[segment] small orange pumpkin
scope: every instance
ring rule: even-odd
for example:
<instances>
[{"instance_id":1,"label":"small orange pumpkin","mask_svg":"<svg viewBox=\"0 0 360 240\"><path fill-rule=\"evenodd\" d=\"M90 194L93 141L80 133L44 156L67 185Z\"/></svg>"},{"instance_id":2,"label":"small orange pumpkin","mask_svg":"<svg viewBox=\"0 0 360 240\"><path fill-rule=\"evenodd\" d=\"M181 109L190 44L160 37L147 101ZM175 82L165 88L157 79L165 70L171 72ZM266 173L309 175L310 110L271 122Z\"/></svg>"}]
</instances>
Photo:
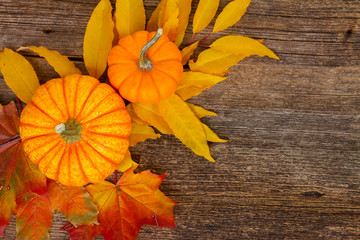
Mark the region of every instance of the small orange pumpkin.
<instances>
[{"instance_id":1,"label":"small orange pumpkin","mask_svg":"<svg viewBox=\"0 0 360 240\"><path fill-rule=\"evenodd\" d=\"M132 102L137 102L147 104L151 104L167 98L175 92L182 75L183 70L181 53L175 44L169 40L167 36L162 35L162 29L159 29L157 33L154 32L150 33L146 31L139 31L131 35L126 36L120 39L117 46L113 47L108 58L108 75L110 82L114 88L118 89L121 96L126 99Z\"/></svg>"},{"instance_id":2,"label":"small orange pumpkin","mask_svg":"<svg viewBox=\"0 0 360 240\"><path fill-rule=\"evenodd\" d=\"M74 74L64 78L54 79L39 87L32 97L32 101L24 108L20 120L20 133L24 146L24 150L30 158L48 178L54 179L67 186L79 186L91 182L96 182L105 178L112 173L125 156L129 144L128 137L131 131L131 118L125 109L125 105L122 99L111 86L100 82L93 77Z\"/></svg>"}]
</instances>

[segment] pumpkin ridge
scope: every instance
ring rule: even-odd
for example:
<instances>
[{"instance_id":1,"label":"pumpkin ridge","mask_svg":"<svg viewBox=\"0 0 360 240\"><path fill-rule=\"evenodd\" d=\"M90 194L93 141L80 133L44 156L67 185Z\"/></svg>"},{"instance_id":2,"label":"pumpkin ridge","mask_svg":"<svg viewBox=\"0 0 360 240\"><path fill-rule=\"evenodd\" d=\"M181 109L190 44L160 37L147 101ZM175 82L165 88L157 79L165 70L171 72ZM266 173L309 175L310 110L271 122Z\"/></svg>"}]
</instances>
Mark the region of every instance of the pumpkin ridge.
<instances>
[{"instance_id":1,"label":"pumpkin ridge","mask_svg":"<svg viewBox=\"0 0 360 240\"><path fill-rule=\"evenodd\" d=\"M50 166L50 165L49 163L46 167L46 168L43 169L44 174L47 175L47 172ZM62 156L65 154L65 150L63 149L62 148L63 154L62 152ZM59 166L58 164L57 171L56 175L57 175L59 170ZM61 152L61 147L63 146L58 146ZM61 160L62 157L60 159ZM56 178L57 180L57 177Z\"/></svg>"},{"instance_id":2,"label":"pumpkin ridge","mask_svg":"<svg viewBox=\"0 0 360 240\"><path fill-rule=\"evenodd\" d=\"M84 139L83 138L83 142L87 144L91 148L101 156L111 164L115 166L116 167L118 163L114 162L109 158L106 157L102 154L89 143ZM94 139L89 138L92 140ZM110 149L107 147L106 147L106 148ZM101 143L100 145L102 145Z\"/></svg>"},{"instance_id":3,"label":"pumpkin ridge","mask_svg":"<svg viewBox=\"0 0 360 240\"><path fill-rule=\"evenodd\" d=\"M98 118L105 116L105 115L113 113L119 111L124 111L125 109L125 107L121 107L114 109L107 112L102 113L94 118L87 120L87 119L89 115L83 118L79 123L84 124L85 124L92 121L97 119ZM120 95L116 92L115 92L108 95L97 104L91 111L93 111L101 105L107 98L112 96L113 95Z\"/></svg>"},{"instance_id":4,"label":"pumpkin ridge","mask_svg":"<svg viewBox=\"0 0 360 240\"><path fill-rule=\"evenodd\" d=\"M128 139L128 136L121 136L117 134L107 133L102 133L94 131L89 130L85 130L84 132L90 134L96 134L104 136L116 137L122 139ZM92 141L93 139L89 137Z\"/></svg>"},{"instance_id":5,"label":"pumpkin ridge","mask_svg":"<svg viewBox=\"0 0 360 240\"><path fill-rule=\"evenodd\" d=\"M122 85L128 80L132 77L135 75L133 74L137 71L133 71L125 78L124 79L121 83L118 89L120 96L121 96L119 89L121 89Z\"/></svg>"},{"instance_id":6,"label":"pumpkin ridge","mask_svg":"<svg viewBox=\"0 0 360 240\"><path fill-rule=\"evenodd\" d=\"M88 141L84 139L84 143L85 143L91 147L89 148L91 148L101 156L108 162L116 167L121 161L119 162L115 162L113 161L109 158L105 156L91 145ZM111 148L107 147L102 144L95 141L91 138L88 138L91 140L97 143L102 146L105 146L103 147L109 149L113 150ZM125 154L124 155L125 157Z\"/></svg>"},{"instance_id":7,"label":"pumpkin ridge","mask_svg":"<svg viewBox=\"0 0 360 240\"><path fill-rule=\"evenodd\" d=\"M22 142L26 142L26 141L34 139L39 137L46 136L54 135L57 133L49 133L47 134L43 134L30 137L23 139L21 139Z\"/></svg>"},{"instance_id":8,"label":"pumpkin ridge","mask_svg":"<svg viewBox=\"0 0 360 240\"><path fill-rule=\"evenodd\" d=\"M49 90L47 85L45 83L44 86L50 97L52 101L55 105L64 118L65 120L66 118L66 117L63 112L58 106L58 105L55 101L50 91Z\"/></svg>"},{"instance_id":9,"label":"pumpkin ridge","mask_svg":"<svg viewBox=\"0 0 360 240\"><path fill-rule=\"evenodd\" d=\"M24 125L32 127L41 128L48 129L52 129L55 127L43 126L35 125L31 123L23 122L22 125Z\"/></svg>"},{"instance_id":10,"label":"pumpkin ridge","mask_svg":"<svg viewBox=\"0 0 360 240\"><path fill-rule=\"evenodd\" d=\"M81 163L77 150L77 148L74 148L75 155L77 156L77 160L80 167L82 173L87 183L88 181L89 183L89 179L88 179L86 174L85 173L83 169L83 165Z\"/></svg>"},{"instance_id":11,"label":"pumpkin ridge","mask_svg":"<svg viewBox=\"0 0 360 240\"><path fill-rule=\"evenodd\" d=\"M136 97L136 101L138 102L140 87L141 85L144 80L144 74L141 70L141 78L137 87L136 94L137 92Z\"/></svg>"},{"instance_id":12,"label":"pumpkin ridge","mask_svg":"<svg viewBox=\"0 0 360 240\"><path fill-rule=\"evenodd\" d=\"M126 48L121 45L118 45L118 46L128 53L132 55L133 56L135 61L137 61L139 58L140 57L133 54L135 53L133 53ZM140 55L140 52L139 53Z\"/></svg>"},{"instance_id":13,"label":"pumpkin ridge","mask_svg":"<svg viewBox=\"0 0 360 240\"><path fill-rule=\"evenodd\" d=\"M105 85L109 87L114 91L108 95L107 95L102 99L93 107L91 108L93 109L88 110L88 112L92 112L95 109L101 104L102 104L104 100L108 98L110 96L114 94L117 94L115 90L110 86L109 85ZM81 123L84 121L86 121L86 119L89 115L90 113L86 115L81 118L82 119L77 119L78 122ZM101 84L97 85L100 86L100 85ZM86 102L88 100L87 98ZM90 98L90 95L89 96Z\"/></svg>"},{"instance_id":14,"label":"pumpkin ridge","mask_svg":"<svg viewBox=\"0 0 360 240\"><path fill-rule=\"evenodd\" d=\"M170 58L169 59L165 59L160 61L154 61L154 64L162 63L171 61L174 62L179 62L179 60L178 59Z\"/></svg>"},{"instance_id":15,"label":"pumpkin ridge","mask_svg":"<svg viewBox=\"0 0 360 240\"><path fill-rule=\"evenodd\" d=\"M159 89L158 89L153 77L152 76L151 72L150 74L150 78L153 84L155 89L156 89L156 93L158 94L158 98L161 98L161 93L160 95Z\"/></svg>"},{"instance_id":16,"label":"pumpkin ridge","mask_svg":"<svg viewBox=\"0 0 360 240\"><path fill-rule=\"evenodd\" d=\"M97 168L97 167L91 159L87 154L84 154L85 157L88 161L92 165L94 170L99 173L99 175L103 176L103 173L100 172ZM83 147L82 145L84 141L79 141L78 145L79 149L80 147L82 151L84 153L86 153L86 152Z\"/></svg>"},{"instance_id":17,"label":"pumpkin ridge","mask_svg":"<svg viewBox=\"0 0 360 240\"><path fill-rule=\"evenodd\" d=\"M54 121L58 124L58 123L62 123L58 120L57 120L45 112L38 106L33 102L31 102L32 105L45 115L49 118Z\"/></svg>"},{"instance_id":18,"label":"pumpkin ridge","mask_svg":"<svg viewBox=\"0 0 360 240\"><path fill-rule=\"evenodd\" d=\"M40 163L48 153L50 153L60 142L61 141L56 141L54 145L50 147L48 151L42 156L41 157L36 164L37 165L41 164ZM39 149L45 146L45 145L40 146L42 147L36 148ZM34 160L33 162L35 163ZM32 150L31 152L33 152Z\"/></svg>"},{"instance_id":19,"label":"pumpkin ridge","mask_svg":"<svg viewBox=\"0 0 360 240\"><path fill-rule=\"evenodd\" d=\"M149 50L152 49L153 53L152 55L155 55L158 49L162 47L169 42L165 41L164 41L160 43L157 41L158 44L155 43L150 49L149 47ZM166 37L166 35L162 35L159 39L160 41L160 38L162 38ZM148 41L149 41L152 39L150 38ZM150 54L148 51L148 55ZM149 35L150 37L150 34Z\"/></svg>"},{"instance_id":20,"label":"pumpkin ridge","mask_svg":"<svg viewBox=\"0 0 360 240\"><path fill-rule=\"evenodd\" d=\"M67 157L68 166L71 166L71 155L72 149L71 144L68 149L68 159ZM66 180L71 179L72 175L71 177L71 167L68 167L67 169L68 175L68 179ZM67 185L69 184L64 184Z\"/></svg>"},{"instance_id":21,"label":"pumpkin ridge","mask_svg":"<svg viewBox=\"0 0 360 240\"><path fill-rule=\"evenodd\" d=\"M82 110L80 111L79 112L77 116L76 115L74 119L78 119L78 118L81 114L83 110L85 105L87 102L89 98L93 93L96 88L100 85L100 82L98 82L91 90L88 95L84 102L83 103L80 109Z\"/></svg>"},{"instance_id":22,"label":"pumpkin ridge","mask_svg":"<svg viewBox=\"0 0 360 240\"><path fill-rule=\"evenodd\" d=\"M84 129L86 129L86 131L90 131L88 130L90 129L103 126L107 126L122 125L129 125L127 124L131 123L131 121L127 122L122 122L111 124L112 123L108 124L100 124L92 125L89 127L85 125L89 123L93 120L90 121L85 124L84 125ZM111 114L110 112L109 114Z\"/></svg>"},{"instance_id":23,"label":"pumpkin ridge","mask_svg":"<svg viewBox=\"0 0 360 240\"><path fill-rule=\"evenodd\" d=\"M69 118L71 118L71 116L69 110L66 96L65 91L66 91L65 84L65 79L63 78L60 80L62 81L63 89L64 100L66 108L68 115Z\"/></svg>"},{"instance_id":24,"label":"pumpkin ridge","mask_svg":"<svg viewBox=\"0 0 360 240\"><path fill-rule=\"evenodd\" d=\"M125 151L124 153L120 151L118 151L118 149L110 147L107 146L96 140L98 139L94 138L93 138L88 135L86 135L87 138L95 143L96 143L102 146L102 147L110 150L117 153L117 154L124 155L125 155ZM90 145L91 145L88 141L84 140ZM119 137L120 139L124 139L125 138ZM108 135L103 135L106 136ZM97 134L96 132L95 134ZM100 135L102 135L101 133ZM118 164L117 162L116 164Z\"/></svg>"},{"instance_id":25,"label":"pumpkin ridge","mask_svg":"<svg viewBox=\"0 0 360 240\"><path fill-rule=\"evenodd\" d=\"M154 70L158 71L166 75L173 80L176 84L177 86L178 83L174 77L170 75L166 72L165 72L159 68L155 68L154 66Z\"/></svg>"},{"instance_id":26,"label":"pumpkin ridge","mask_svg":"<svg viewBox=\"0 0 360 240\"><path fill-rule=\"evenodd\" d=\"M29 151L26 151L27 154L33 153L32 152L37 150L45 146L44 145L44 144L39 146L35 148L34 148ZM39 137L46 136L48 135L40 135L42 136L37 136L33 137L30 139L23 140L23 143L29 141L27 140L32 140ZM56 140L60 143L61 143L60 140Z\"/></svg>"},{"instance_id":27,"label":"pumpkin ridge","mask_svg":"<svg viewBox=\"0 0 360 240\"><path fill-rule=\"evenodd\" d=\"M77 96L79 87L79 84L81 76L80 74L79 76L76 82L77 82L77 85L75 89L74 102L74 107L73 114L71 116L75 117L76 109Z\"/></svg>"},{"instance_id":28,"label":"pumpkin ridge","mask_svg":"<svg viewBox=\"0 0 360 240\"><path fill-rule=\"evenodd\" d=\"M83 125L84 125L98 119L99 118L100 118L109 114L111 114L115 112L125 110L125 108L120 108L118 109L117 109L110 111L106 113L104 113L90 120L83 119L83 120L79 122Z\"/></svg>"}]
</instances>

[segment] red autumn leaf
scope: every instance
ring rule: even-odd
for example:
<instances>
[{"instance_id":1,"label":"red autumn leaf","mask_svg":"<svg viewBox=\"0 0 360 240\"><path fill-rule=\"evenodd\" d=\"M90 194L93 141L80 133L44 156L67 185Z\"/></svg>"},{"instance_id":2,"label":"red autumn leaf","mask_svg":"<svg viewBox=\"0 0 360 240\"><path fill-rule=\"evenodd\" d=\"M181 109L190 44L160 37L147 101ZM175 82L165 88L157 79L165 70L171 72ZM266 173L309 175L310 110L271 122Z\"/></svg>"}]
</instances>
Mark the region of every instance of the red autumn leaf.
<instances>
[{"instance_id":1,"label":"red autumn leaf","mask_svg":"<svg viewBox=\"0 0 360 240\"><path fill-rule=\"evenodd\" d=\"M45 239L49 239L49 232L52 222L53 214L51 210L49 200L42 196L35 193L29 192L20 195L16 200L17 205L16 210L17 214L16 223L17 239L30 240L36 239L39 240Z\"/></svg>"},{"instance_id":2,"label":"red autumn leaf","mask_svg":"<svg viewBox=\"0 0 360 240\"><path fill-rule=\"evenodd\" d=\"M11 213L15 213L16 204L15 200L17 196L27 190L29 190L39 194L46 194L46 178L26 156L22 147L18 133L19 119L15 104L12 102L6 106L0 106L0 234L3 235L3 230L8 224Z\"/></svg>"},{"instance_id":3,"label":"red autumn leaf","mask_svg":"<svg viewBox=\"0 0 360 240\"><path fill-rule=\"evenodd\" d=\"M73 226L70 222L68 222L60 229L63 229L67 231L69 233L70 237L71 240L91 240L95 238L96 236L100 234L100 229L99 225L91 225L93 226L88 225L84 225L77 227Z\"/></svg>"},{"instance_id":4,"label":"red autumn leaf","mask_svg":"<svg viewBox=\"0 0 360 240\"><path fill-rule=\"evenodd\" d=\"M87 186L86 189L90 194L100 210L98 217L100 225L94 225L87 229L87 231L97 231L91 228L100 228L101 233L105 239L135 239L142 225L154 225L160 227L175 227L174 223L173 208L176 203L171 200L167 197L158 189L165 175L159 176L146 171L136 174L130 169L124 173L116 185L103 181ZM83 226L80 227L79 232L83 232ZM71 239L80 239L75 237Z\"/></svg>"},{"instance_id":5,"label":"red autumn leaf","mask_svg":"<svg viewBox=\"0 0 360 240\"><path fill-rule=\"evenodd\" d=\"M52 209L61 211L71 223L76 226L81 225L89 225L97 223L97 217L98 211L96 205L92 201L90 196L83 187L76 187L66 186L52 180L48 180L48 194L51 204Z\"/></svg>"}]
</instances>

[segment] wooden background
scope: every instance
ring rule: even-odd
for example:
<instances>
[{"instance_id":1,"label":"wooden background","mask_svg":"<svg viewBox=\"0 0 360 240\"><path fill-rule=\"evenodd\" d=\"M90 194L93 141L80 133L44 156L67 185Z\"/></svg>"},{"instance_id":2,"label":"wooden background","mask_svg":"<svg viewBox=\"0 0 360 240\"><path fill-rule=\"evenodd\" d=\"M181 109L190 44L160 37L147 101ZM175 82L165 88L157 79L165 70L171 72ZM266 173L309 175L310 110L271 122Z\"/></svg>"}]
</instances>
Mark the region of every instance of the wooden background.
<instances>
[{"instance_id":1,"label":"wooden background","mask_svg":"<svg viewBox=\"0 0 360 240\"><path fill-rule=\"evenodd\" d=\"M247 58L235 67L227 80L195 97L190 101L218 113L219 117L209 117L204 120L214 131L230 142L210 144L212 154L217 161L215 164L195 155L172 136L165 136L155 141L148 141L136 147L133 151L142 156L141 170L149 169L156 174L169 174L161 186L161 191L180 204L175 207L176 229L158 229L149 225L141 229L138 239L360 239L360 49L360 0L253 0L242 20L233 27L208 39L207 43L227 34L236 34L265 40L264 44L273 50L282 60L256 57ZM85 74L82 58L82 43L87 21L98 0L0 0L0 48L7 47L15 49L21 46L41 45L68 55ZM42 83L57 76L44 60L34 55L28 55L27 59L33 64ZM68 239L67 232L60 230L66 219L57 213L50 234L52 239ZM0 104L6 104L16 97L0 79ZM5 239L15 239L15 217L5 231ZM157 5L158 0L145 0L147 18ZM191 32L189 27L184 44L189 44ZM205 37L211 29L207 29L198 35L199 39ZM221 0L220 9L224 7L230 0ZM194 7L199 2L194 0Z\"/></svg>"}]
</instances>

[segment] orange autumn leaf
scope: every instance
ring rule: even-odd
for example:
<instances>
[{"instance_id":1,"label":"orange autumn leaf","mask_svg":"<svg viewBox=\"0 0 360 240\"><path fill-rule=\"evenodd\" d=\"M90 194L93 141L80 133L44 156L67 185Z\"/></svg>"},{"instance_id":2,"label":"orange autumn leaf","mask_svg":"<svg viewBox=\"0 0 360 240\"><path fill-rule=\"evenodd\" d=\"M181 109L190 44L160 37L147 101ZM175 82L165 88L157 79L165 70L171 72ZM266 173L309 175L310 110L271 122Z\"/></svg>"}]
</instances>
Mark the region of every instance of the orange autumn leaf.
<instances>
[{"instance_id":1,"label":"orange autumn leaf","mask_svg":"<svg viewBox=\"0 0 360 240\"><path fill-rule=\"evenodd\" d=\"M73 226L70 222L68 222L60 229L63 229L67 231L69 235L71 240L91 240L95 238L96 236L100 234L100 226L98 225L91 225L93 226L88 225L84 225L77 227Z\"/></svg>"},{"instance_id":2,"label":"orange autumn leaf","mask_svg":"<svg viewBox=\"0 0 360 240\"><path fill-rule=\"evenodd\" d=\"M32 239L42 240L49 239L49 231L52 223L53 213L51 212L49 200L44 197L37 194L33 193L26 192L18 197L16 201L17 202L16 215L16 239L27 240L34 240Z\"/></svg>"},{"instance_id":3,"label":"orange autumn leaf","mask_svg":"<svg viewBox=\"0 0 360 240\"><path fill-rule=\"evenodd\" d=\"M89 225L97 223L97 215L98 211L96 205L92 201L90 196L83 187L76 187L66 186L52 180L48 180L48 196L51 203L52 209L57 210L61 212L65 215L69 222L76 226L81 225Z\"/></svg>"},{"instance_id":4,"label":"orange autumn leaf","mask_svg":"<svg viewBox=\"0 0 360 240\"><path fill-rule=\"evenodd\" d=\"M135 239L142 225L154 225L160 227L175 227L174 223L173 208L176 204L167 197L158 189L165 176L166 175L156 175L146 171L134 174L132 169L128 169L122 176L116 185L103 181L87 186L86 189L90 194L97 205L100 212L98 217L100 225L100 231L105 239ZM92 228L98 228L95 224ZM94 229L88 229L88 231L94 231Z\"/></svg>"},{"instance_id":5,"label":"orange autumn leaf","mask_svg":"<svg viewBox=\"0 0 360 240\"><path fill-rule=\"evenodd\" d=\"M46 178L26 156L23 149L22 144L18 135L19 118L15 104L12 102L6 106L0 106L0 235L2 235L4 229L8 224L10 215L15 212L16 203L15 202L17 196L27 190L29 190L39 194L45 194L46 190Z\"/></svg>"}]
</instances>

